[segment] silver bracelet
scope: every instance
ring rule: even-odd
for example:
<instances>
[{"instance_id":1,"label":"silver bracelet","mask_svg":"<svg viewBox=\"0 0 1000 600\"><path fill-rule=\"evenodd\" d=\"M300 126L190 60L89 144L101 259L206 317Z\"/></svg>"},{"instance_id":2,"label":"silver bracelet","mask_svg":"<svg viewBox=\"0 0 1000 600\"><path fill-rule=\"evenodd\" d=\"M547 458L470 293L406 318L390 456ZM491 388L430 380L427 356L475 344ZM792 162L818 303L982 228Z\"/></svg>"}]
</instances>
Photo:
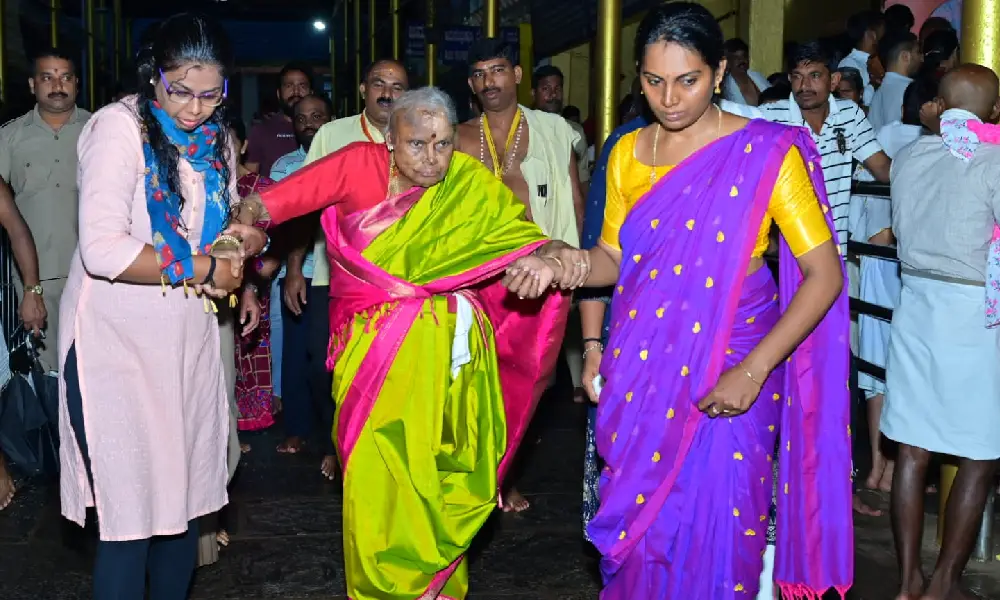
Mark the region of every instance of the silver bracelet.
<instances>
[{"instance_id":1,"label":"silver bracelet","mask_svg":"<svg viewBox=\"0 0 1000 600\"><path fill-rule=\"evenodd\" d=\"M590 352L594 350L599 350L602 354L604 350L604 345L601 343L597 343L583 350L582 357L585 360L587 356Z\"/></svg>"}]
</instances>

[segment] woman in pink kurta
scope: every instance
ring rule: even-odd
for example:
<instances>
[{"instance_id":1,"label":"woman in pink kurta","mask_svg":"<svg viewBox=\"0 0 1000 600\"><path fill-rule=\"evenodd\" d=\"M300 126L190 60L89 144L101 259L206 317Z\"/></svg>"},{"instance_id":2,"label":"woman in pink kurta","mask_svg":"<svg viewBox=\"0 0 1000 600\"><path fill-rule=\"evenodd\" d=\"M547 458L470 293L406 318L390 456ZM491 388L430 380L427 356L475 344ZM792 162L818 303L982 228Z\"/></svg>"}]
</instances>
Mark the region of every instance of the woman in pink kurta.
<instances>
[{"instance_id":1,"label":"woman in pink kurta","mask_svg":"<svg viewBox=\"0 0 1000 600\"><path fill-rule=\"evenodd\" d=\"M226 95L225 67L233 56L221 26L200 17L181 15L163 22L152 45L138 57L141 92L96 112L79 139L80 237L61 304L60 355L61 512L69 519L83 526L86 507L95 506L100 534L94 577L94 598L143 598L147 573L152 600L185 599L195 563L197 532L195 518L219 510L226 502L228 413L217 318L208 308L207 295L224 296L241 284L241 262L235 253L214 252L214 243L227 224L229 201L236 201L235 164L220 106Z\"/></svg>"}]
</instances>

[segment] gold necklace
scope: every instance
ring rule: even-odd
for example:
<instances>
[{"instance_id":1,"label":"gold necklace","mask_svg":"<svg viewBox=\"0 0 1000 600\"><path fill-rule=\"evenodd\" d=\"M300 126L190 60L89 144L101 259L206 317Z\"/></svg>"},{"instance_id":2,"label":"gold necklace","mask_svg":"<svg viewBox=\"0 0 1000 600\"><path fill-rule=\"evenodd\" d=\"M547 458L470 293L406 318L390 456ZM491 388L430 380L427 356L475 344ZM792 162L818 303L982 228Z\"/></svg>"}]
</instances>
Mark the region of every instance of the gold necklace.
<instances>
[{"instance_id":1,"label":"gold necklace","mask_svg":"<svg viewBox=\"0 0 1000 600\"><path fill-rule=\"evenodd\" d=\"M655 125L654 142L653 140L652 153L651 170L649 178L651 185L655 183L658 177L656 171L656 164L657 144L660 127L659 121Z\"/></svg>"},{"instance_id":2,"label":"gold necklace","mask_svg":"<svg viewBox=\"0 0 1000 600\"><path fill-rule=\"evenodd\" d=\"M512 165L518 149L522 127L522 110L518 107L509 130L504 150L504 159L501 163L489 125L486 113L482 114L480 122L481 137L480 160L484 163L484 146L487 147L492 161L494 174L498 179L502 179Z\"/></svg>"},{"instance_id":3,"label":"gold necklace","mask_svg":"<svg viewBox=\"0 0 1000 600\"><path fill-rule=\"evenodd\" d=\"M657 181L658 177L656 170L657 165L656 160L658 136L660 128L659 122L656 122L652 151L651 171L649 177L651 186ZM717 115L718 119L717 124L717 131L716 140L721 139L722 111L716 106Z\"/></svg>"}]
</instances>

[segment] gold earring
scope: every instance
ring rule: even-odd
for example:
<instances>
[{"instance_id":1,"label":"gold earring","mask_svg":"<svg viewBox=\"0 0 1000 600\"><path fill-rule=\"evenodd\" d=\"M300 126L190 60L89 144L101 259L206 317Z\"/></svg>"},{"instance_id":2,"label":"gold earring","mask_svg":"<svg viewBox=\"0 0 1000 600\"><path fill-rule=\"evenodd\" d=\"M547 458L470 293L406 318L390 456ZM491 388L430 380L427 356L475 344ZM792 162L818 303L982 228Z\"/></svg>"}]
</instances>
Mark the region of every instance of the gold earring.
<instances>
[{"instance_id":1,"label":"gold earring","mask_svg":"<svg viewBox=\"0 0 1000 600\"><path fill-rule=\"evenodd\" d=\"M721 95L722 92L721 87L721 86L717 84L715 88L714 93L717 95Z\"/></svg>"}]
</instances>

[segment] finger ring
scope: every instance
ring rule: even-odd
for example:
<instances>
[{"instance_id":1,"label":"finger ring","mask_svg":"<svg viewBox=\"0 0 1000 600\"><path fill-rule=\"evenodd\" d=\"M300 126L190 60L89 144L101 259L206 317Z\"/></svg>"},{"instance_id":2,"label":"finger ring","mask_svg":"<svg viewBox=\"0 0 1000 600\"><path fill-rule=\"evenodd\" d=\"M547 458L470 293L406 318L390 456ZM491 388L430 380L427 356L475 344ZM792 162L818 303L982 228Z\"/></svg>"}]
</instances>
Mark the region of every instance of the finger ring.
<instances>
[{"instance_id":1,"label":"finger ring","mask_svg":"<svg viewBox=\"0 0 1000 600\"><path fill-rule=\"evenodd\" d=\"M720 414L720 410L717 406L713 406L712 409L712 410L713 415L717 415L716 416Z\"/></svg>"}]
</instances>

